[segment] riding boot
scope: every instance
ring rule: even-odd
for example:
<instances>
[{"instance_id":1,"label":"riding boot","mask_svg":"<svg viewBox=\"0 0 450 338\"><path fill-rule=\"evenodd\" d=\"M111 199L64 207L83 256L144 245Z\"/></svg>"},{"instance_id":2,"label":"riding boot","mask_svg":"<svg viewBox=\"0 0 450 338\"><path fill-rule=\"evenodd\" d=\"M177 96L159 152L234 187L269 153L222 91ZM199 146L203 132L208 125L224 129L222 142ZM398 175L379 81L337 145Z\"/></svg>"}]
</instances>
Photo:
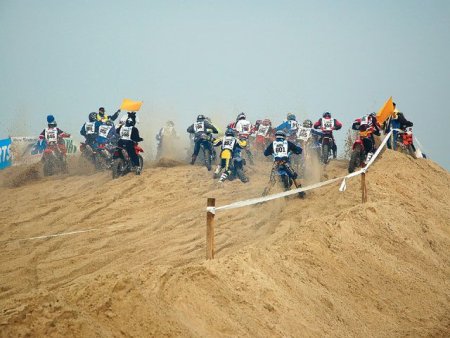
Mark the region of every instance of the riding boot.
<instances>
[{"instance_id":1,"label":"riding boot","mask_svg":"<svg viewBox=\"0 0 450 338\"><path fill-rule=\"evenodd\" d=\"M198 155L192 155L192 158L190 164L193 165L195 163L197 156Z\"/></svg>"}]
</instances>

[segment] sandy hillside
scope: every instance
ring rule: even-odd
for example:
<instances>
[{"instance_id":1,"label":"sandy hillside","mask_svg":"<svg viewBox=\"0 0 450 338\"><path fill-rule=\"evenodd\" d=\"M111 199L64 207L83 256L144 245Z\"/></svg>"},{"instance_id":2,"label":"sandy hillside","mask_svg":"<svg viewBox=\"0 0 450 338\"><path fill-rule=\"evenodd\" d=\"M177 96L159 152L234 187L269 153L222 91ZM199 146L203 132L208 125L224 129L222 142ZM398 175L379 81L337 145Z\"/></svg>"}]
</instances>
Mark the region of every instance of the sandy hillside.
<instances>
[{"instance_id":1,"label":"sandy hillside","mask_svg":"<svg viewBox=\"0 0 450 338\"><path fill-rule=\"evenodd\" d=\"M67 176L41 178L38 167L14 168L1 172L0 205L0 337L99 336L277 337L326 336L380 337L395 336L450 336L450 174L431 161L414 159L387 150L368 172L369 203L362 205L358 178L348 181L346 193L339 193L337 183L309 193L306 199L288 198L246 208L218 212L216 218L216 260L205 261L205 206L207 197L215 197L219 205L260 195L267 182L270 163L249 168L250 183L227 182L222 189L216 185L204 168L167 161L165 166L147 167L141 176L130 175L112 182L109 173L87 174L77 169ZM346 162L334 161L327 167L323 177L337 177L346 174ZM75 233L55 237L30 238L71 232Z\"/></svg>"}]
</instances>

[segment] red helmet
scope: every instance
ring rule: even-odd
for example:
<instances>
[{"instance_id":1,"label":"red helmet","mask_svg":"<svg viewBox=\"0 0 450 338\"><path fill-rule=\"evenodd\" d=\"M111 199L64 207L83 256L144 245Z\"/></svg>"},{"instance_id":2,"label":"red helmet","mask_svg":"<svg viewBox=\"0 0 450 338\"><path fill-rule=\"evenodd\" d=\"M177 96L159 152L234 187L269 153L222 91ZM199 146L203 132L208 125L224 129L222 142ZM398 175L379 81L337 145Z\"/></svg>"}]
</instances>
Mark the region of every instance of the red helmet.
<instances>
[{"instance_id":1,"label":"red helmet","mask_svg":"<svg viewBox=\"0 0 450 338\"><path fill-rule=\"evenodd\" d=\"M262 123L264 126L271 126L271 120L267 118L263 120Z\"/></svg>"}]
</instances>

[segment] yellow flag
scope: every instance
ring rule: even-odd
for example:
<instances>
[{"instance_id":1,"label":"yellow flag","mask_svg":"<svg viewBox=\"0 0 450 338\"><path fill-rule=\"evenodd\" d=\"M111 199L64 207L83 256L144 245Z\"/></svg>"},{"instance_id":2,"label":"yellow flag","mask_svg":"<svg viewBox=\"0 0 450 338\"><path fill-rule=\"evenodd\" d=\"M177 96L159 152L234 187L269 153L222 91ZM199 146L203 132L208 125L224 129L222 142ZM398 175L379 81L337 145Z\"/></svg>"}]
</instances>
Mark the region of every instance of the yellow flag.
<instances>
[{"instance_id":1,"label":"yellow flag","mask_svg":"<svg viewBox=\"0 0 450 338\"><path fill-rule=\"evenodd\" d=\"M382 108L378 111L377 116L377 122L381 124L390 116L391 116L394 111L394 109L392 97L390 97L385 103Z\"/></svg>"},{"instance_id":2,"label":"yellow flag","mask_svg":"<svg viewBox=\"0 0 450 338\"><path fill-rule=\"evenodd\" d=\"M120 108L121 110L132 111L137 111L140 109L143 102L141 101L135 101L128 99L123 99L123 100L122 104Z\"/></svg>"}]
</instances>

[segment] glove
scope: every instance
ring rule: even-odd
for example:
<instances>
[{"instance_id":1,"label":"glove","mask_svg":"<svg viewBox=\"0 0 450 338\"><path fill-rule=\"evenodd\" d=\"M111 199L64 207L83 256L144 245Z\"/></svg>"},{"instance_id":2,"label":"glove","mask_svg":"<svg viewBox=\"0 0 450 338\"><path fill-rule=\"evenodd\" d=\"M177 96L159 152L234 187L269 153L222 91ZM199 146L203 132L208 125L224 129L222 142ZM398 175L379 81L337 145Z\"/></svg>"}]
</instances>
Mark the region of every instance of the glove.
<instances>
[{"instance_id":1,"label":"glove","mask_svg":"<svg viewBox=\"0 0 450 338\"><path fill-rule=\"evenodd\" d=\"M121 109L119 109L115 112L118 113L122 112L121 111Z\"/></svg>"}]
</instances>

